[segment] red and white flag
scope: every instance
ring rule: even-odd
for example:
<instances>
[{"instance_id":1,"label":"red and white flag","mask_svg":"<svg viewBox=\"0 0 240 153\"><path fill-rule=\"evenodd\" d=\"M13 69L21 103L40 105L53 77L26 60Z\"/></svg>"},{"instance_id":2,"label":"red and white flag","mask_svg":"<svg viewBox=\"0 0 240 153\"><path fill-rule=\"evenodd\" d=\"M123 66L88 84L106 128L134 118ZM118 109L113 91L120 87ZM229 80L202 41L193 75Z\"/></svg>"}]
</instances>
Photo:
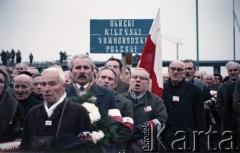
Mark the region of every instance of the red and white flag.
<instances>
[{"instance_id":1,"label":"red and white flag","mask_svg":"<svg viewBox=\"0 0 240 153\"><path fill-rule=\"evenodd\" d=\"M139 67L141 67L145 69L149 72L151 80L152 80L151 91L153 93L161 97L162 97L163 92L163 88L162 69L162 57L161 42L161 38L160 19L160 11L159 9L156 17L157 18L155 18L151 27L150 31L143 49L139 65Z\"/></svg>"}]
</instances>

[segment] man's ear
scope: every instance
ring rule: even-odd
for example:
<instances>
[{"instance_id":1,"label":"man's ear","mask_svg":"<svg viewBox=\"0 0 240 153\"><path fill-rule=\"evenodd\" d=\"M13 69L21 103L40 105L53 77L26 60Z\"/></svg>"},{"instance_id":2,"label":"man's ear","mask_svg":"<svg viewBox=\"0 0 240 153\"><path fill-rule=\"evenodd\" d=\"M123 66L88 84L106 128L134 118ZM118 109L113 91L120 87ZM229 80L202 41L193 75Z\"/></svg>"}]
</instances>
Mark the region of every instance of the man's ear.
<instances>
[{"instance_id":1,"label":"man's ear","mask_svg":"<svg viewBox=\"0 0 240 153\"><path fill-rule=\"evenodd\" d=\"M63 86L66 90L67 85L66 81L63 85Z\"/></svg>"},{"instance_id":2,"label":"man's ear","mask_svg":"<svg viewBox=\"0 0 240 153\"><path fill-rule=\"evenodd\" d=\"M33 92L34 87L31 87L31 92Z\"/></svg>"},{"instance_id":3,"label":"man's ear","mask_svg":"<svg viewBox=\"0 0 240 153\"><path fill-rule=\"evenodd\" d=\"M146 84L146 88L150 90L152 87L152 81L150 77Z\"/></svg>"},{"instance_id":4,"label":"man's ear","mask_svg":"<svg viewBox=\"0 0 240 153\"><path fill-rule=\"evenodd\" d=\"M114 88L117 88L117 84L118 85L116 80L115 82L114 80Z\"/></svg>"}]
</instances>

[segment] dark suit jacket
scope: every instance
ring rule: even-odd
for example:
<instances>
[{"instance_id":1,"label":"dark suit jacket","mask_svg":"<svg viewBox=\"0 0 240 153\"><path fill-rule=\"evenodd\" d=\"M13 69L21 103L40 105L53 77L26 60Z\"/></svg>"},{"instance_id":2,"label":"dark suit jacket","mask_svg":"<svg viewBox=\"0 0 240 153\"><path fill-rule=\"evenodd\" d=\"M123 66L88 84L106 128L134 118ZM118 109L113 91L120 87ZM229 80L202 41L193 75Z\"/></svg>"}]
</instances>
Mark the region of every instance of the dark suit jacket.
<instances>
[{"instance_id":1,"label":"dark suit jacket","mask_svg":"<svg viewBox=\"0 0 240 153\"><path fill-rule=\"evenodd\" d=\"M43 103L44 102L37 99L34 97L33 96L31 93L28 98L24 100L18 101L20 103L23 110L23 112L24 118L28 112L31 108L35 106Z\"/></svg>"},{"instance_id":2,"label":"dark suit jacket","mask_svg":"<svg viewBox=\"0 0 240 153\"><path fill-rule=\"evenodd\" d=\"M113 109L118 108L117 105L115 98L114 92L111 90L104 87L100 86L95 83L94 82L90 89L91 93L92 91L95 95L97 99L96 104L98 106L99 110L104 111L102 112L108 113L109 108L110 109ZM77 94L73 86L73 84L69 84L66 89L67 97L77 96Z\"/></svg>"},{"instance_id":3,"label":"dark suit jacket","mask_svg":"<svg viewBox=\"0 0 240 153\"><path fill-rule=\"evenodd\" d=\"M193 79L193 85L197 85L195 86L199 87L202 92L203 96L203 100L205 101L210 99L211 98L210 89L206 84L196 79Z\"/></svg>"},{"instance_id":4,"label":"dark suit jacket","mask_svg":"<svg viewBox=\"0 0 240 153\"><path fill-rule=\"evenodd\" d=\"M93 92L93 95L94 93L97 99L95 103L96 105L99 109L100 112L101 110L103 114L108 115L108 110L110 109L114 109L118 108L117 103L115 99L115 96L113 91L107 88L100 86L95 83L94 82L90 88L90 92ZM66 89L67 97L77 96L76 90L74 89L73 84L69 84ZM109 153L114 151L115 149L113 145L110 145L109 148L105 148Z\"/></svg>"},{"instance_id":5,"label":"dark suit jacket","mask_svg":"<svg viewBox=\"0 0 240 153\"><path fill-rule=\"evenodd\" d=\"M127 83L123 81L120 81L119 85L118 86L115 90L115 92L116 90L118 94L120 94L128 92L130 85Z\"/></svg>"},{"instance_id":6,"label":"dark suit jacket","mask_svg":"<svg viewBox=\"0 0 240 153\"><path fill-rule=\"evenodd\" d=\"M223 118L222 129L223 131L228 130L233 130L231 131L236 132L237 130L237 116L236 112L233 108L233 94L236 83L237 82L234 82L230 83L227 87L225 93L226 91L226 100L224 104L223 111Z\"/></svg>"},{"instance_id":7,"label":"dark suit jacket","mask_svg":"<svg viewBox=\"0 0 240 153\"><path fill-rule=\"evenodd\" d=\"M227 99L227 94L226 96L227 92L226 91L229 85L230 84L234 81L230 80L228 80L228 81L219 86L217 92L217 96L216 109L220 117L222 122L223 122L224 108L224 106L227 100L226 97Z\"/></svg>"},{"instance_id":8,"label":"dark suit jacket","mask_svg":"<svg viewBox=\"0 0 240 153\"><path fill-rule=\"evenodd\" d=\"M238 127L237 127L239 134L240 132L240 78L238 78L236 82L236 83L233 96L233 102L234 100L233 105L233 107L237 115L237 121Z\"/></svg>"},{"instance_id":9,"label":"dark suit jacket","mask_svg":"<svg viewBox=\"0 0 240 153\"><path fill-rule=\"evenodd\" d=\"M183 80L177 88L173 87L170 82L170 80L166 83L164 83L164 91L163 98L167 111L168 117L167 124L165 125L170 125L170 130L174 132L174 131L183 130L190 133L195 130L204 130L204 107L202 94L199 88L196 86ZM174 102L173 98L175 98Z\"/></svg>"},{"instance_id":10,"label":"dark suit jacket","mask_svg":"<svg viewBox=\"0 0 240 153\"><path fill-rule=\"evenodd\" d=\"M22 139L21 147L20 147L22 151L38 151L32 146L31 142L33 142L33 137L36 136L56 136L57 131L60 120L60 118L65 102L66 106L63 115L59 130L59 132L58 136L59 136L70 133L75 135L76 136L82 132L92 132L91 124L89 116L87 110L82 106L78 104L72 102L68 100L65 100L67 101L63 102L57 106L52 115L53 116L48 117L45 109L43 104L39 105L36 106L29 110L28 114L27 114L24 126L23 138ZM47 120L51 122L51 126L47 126L46 123Z\"/></svg>"}]
</instances>

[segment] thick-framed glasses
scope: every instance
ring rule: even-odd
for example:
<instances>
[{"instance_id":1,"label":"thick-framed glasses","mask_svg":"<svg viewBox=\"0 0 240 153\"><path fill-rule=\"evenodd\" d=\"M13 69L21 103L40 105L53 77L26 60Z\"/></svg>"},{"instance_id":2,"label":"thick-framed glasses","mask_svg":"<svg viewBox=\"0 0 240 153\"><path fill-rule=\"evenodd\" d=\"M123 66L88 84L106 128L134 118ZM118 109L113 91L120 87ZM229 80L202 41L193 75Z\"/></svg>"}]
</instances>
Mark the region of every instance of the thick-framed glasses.
<instances>
[{"instance_id":1,"label":"thick-framed glasses","mask_svg":"<svg viewBox=\"0 0 240 153\"><path fill-rule=\"evenodd\" d=\"M140 78L138 79L142 80L148 80L150 79L144 76L132 75L131 78L136 79Z\"/></svg>"},{"instance_id":2,"label":"thick-framed glasses","mask_svg":"<svg viewBox=\"0 0 240 153\"><path fill-rule=\"evenodd\" d=\"M186 69L181 68L171 67L169 67L169 68L170 70L174 72L177 70L177 72L181 72Z\"/></svg>"}]
</instances>

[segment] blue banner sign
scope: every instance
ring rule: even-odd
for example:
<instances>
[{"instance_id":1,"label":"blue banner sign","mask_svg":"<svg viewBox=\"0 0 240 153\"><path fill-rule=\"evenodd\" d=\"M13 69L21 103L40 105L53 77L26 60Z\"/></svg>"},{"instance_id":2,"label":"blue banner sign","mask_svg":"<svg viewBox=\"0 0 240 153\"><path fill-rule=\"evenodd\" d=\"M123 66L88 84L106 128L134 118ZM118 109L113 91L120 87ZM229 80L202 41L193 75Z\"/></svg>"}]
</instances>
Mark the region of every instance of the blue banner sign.
<instances>
[{"instance_id":1,"label":"blue banner sign","mask_svg":"<svg viewBox=\"0 0 240 153\"><path fill-rule=\"evenodd\" d=\"M141 53L144 45L146 41L147 37L153 21L153 19L93 19L91 20L90 21L90 53Z\"/></svg>"}]
</instances>

